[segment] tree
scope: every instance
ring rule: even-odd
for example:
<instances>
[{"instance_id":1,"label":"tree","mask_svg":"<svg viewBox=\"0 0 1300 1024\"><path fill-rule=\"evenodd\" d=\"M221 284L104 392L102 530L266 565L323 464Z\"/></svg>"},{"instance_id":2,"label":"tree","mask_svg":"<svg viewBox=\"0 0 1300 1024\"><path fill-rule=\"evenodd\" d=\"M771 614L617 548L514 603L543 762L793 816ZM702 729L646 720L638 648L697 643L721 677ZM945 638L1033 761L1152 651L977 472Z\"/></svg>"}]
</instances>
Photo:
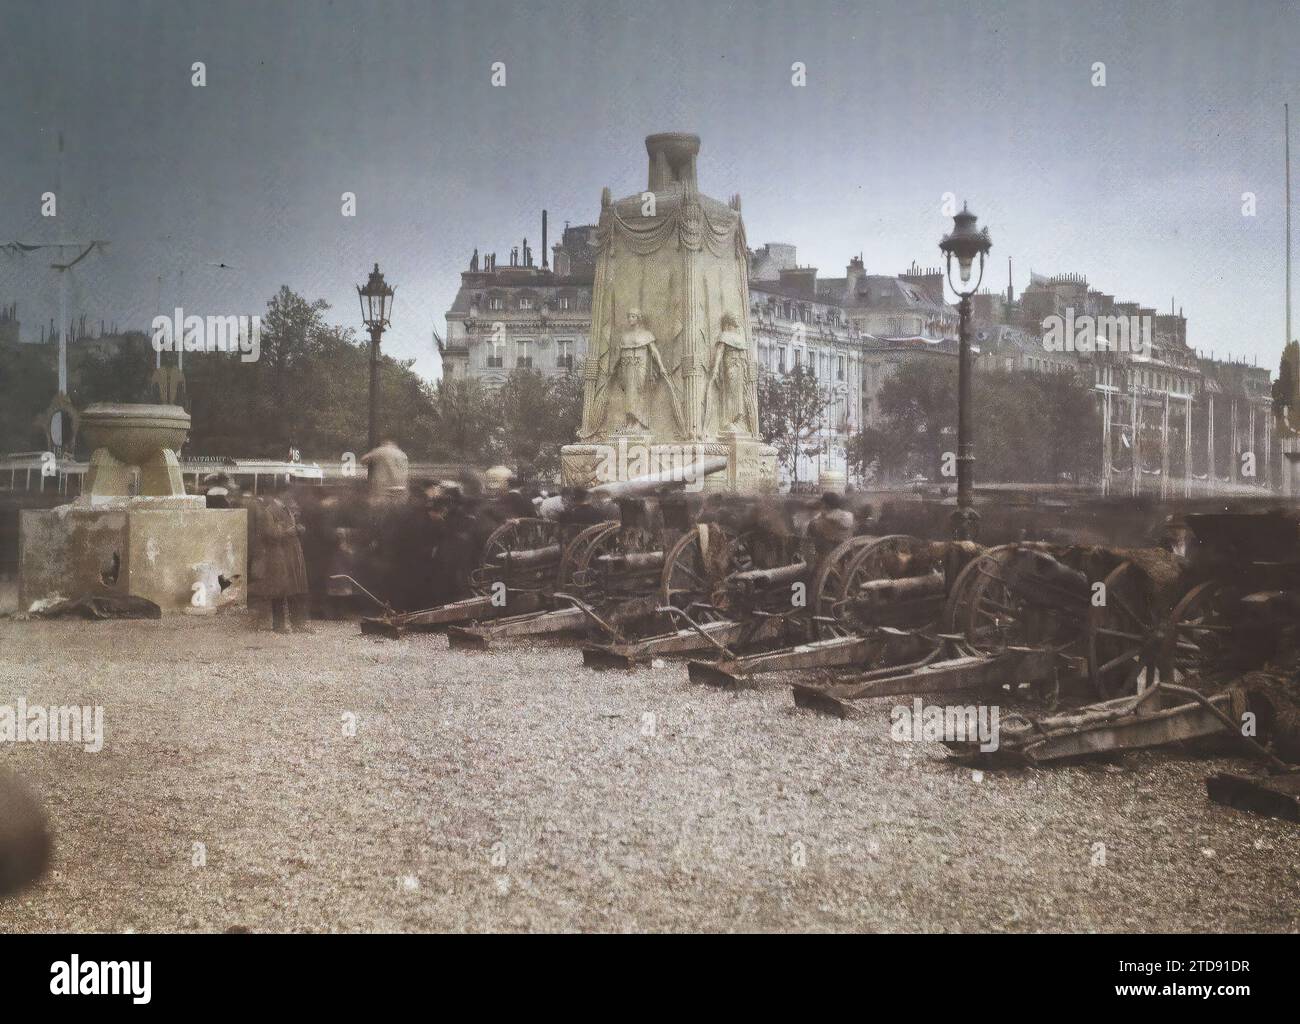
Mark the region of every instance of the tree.
<instances>
[{"instance_id":1,"label":"tree","mask_svg":"<svg viewBox=\"0 0 1300 1024\"><path fill-rule=\"evenodd\" d=\"M1080 481L1095 472L1100 462L1100 416L1093 393L1073 375L1002 371L978 372L972 383L972 413L977 480L988 482L1056 482L1064 478ZM888 477L923 475L930 479L955 481L957 398L957 366L954 362L941 365L917 360L903 363L882 385L879 402L884 425L863 430L850 441L849 458L861 469L877 458Z\"/></svg>"},{"instance_id":2,"label":"tree","mask_svg":"<svg viewBox=\"0 0 1300 1024\"><path fill-rule=\"evenodd\" d=\"M311 398L305 366L319 350L320 337L325 328L322 313L330 307L324 300L307 301L284 285L269 302L262 326L260 357L256 365L258 420L263 426L267 442L285 453L291 444L303 442L301 429Z\"/></svg>"},{"instance_id":3,"label":"tree","mask_svg":"<svg viewBox=\"0 0 1300 1024\"><path fill-rule=\"evenodd\" d=\"M851 468L860 475L869 476L875 471L877 477L870 482L880 482L897 478L904 470L908 451L897 432L865 425L861 430L852 435L846 444L846 458Z\"/></svg>"},{"instance_id":4,"label":"tree","mask_svg":"<svg viewBox=\"0 0 1300 1024\"><path fill-rule=\"evenodd\" d=\"M910 360L903 363L882 385L879 396L880 411L895 441L891 461L909 475L919 474L931 479L939 479L944 465L944 452L956 449L955 432L957 413L957 367L955 361Z\"/></svg>"},{"instance_id":5,"label":"tree","mask_svg":"<svg viewBox=\"0 0 1300 1024\"><path fill-rule=\"evenodd\" d=\"M346 452L363 452L368 439L369 342L357 339L354 329L327 324L322 316L328 305L319 299L311 303L284 287L270 302L263 327L260 359L245 363L236 354L199 353L186 363L187 384L191 398L191 447L195 453L287 457L289 447L297 448L305 459L337 460ZM380 423L382 436L391 438L416 458L431 458L438 443L433 388L412 372L413 361L404 362L382 354L379 361Z\"/></svg>"},{"instance_id":6,"label":"tree","mask_svg":"<svg viewBox=\"0 0 1300 1024\"><path fill-rule=\"evenodd\" d=\"M107 353L101 353L92 348L84 349L80 346L70 346L69 359L70 396L78 409L97 402L132 402L145 401L151 374L154 368L155 356L149 336L141 332L131 331L124 336L122 342Z\"/></svg>"},{"instance_id":7,"label":"tree","mask_svg":"<svg viewBox=\"0 0 1300 1024\"><path fill-rule=\"evenodd\" d=\"M819 384L811 367L798 366L790 373L782 377L761 368L758 382L759 432L763 440L775 448L779 462L789 470L792 482L798 484L798 457L816 449L808 444L823 428L829 404L829 396Z\"/></svg>"},{"instance_id":8,"label":"tree","mask_svg":"<svg viewBox=\"0 0 1300 1024\"><path fill-rule=\"evenodd\" d=\"M573 441L580 423L583 397L581 375L573 370L561 376L549 376L536 369L526 368L513 370L493 397L498 420L493 436L493 449L497 460L515 467L525 475L539 474L548 478L559 473L560 466L560 449Z\"/></svg>"},{"instance_id":9,"label":"tree","mask_svg":"<svg viewBox=\"0 0 1300 1024\"><path fill-rule=\"evenodd\" d=\"M500 421L493 398L478 380L470 379L450 379L443 377L433 391L431 414L438 456L449 460L478 464L486 463L493 453L493 435Z\"/></svg>"},{"instance_id":10,"label":"tree","mask_svg":"<svg viewBox=\"0 0 1300 1024\"><path fill-rule=\"evenodd\" d=\"M29 451L45 445L41 429L35 423L57 391L58 378L51 352L53 346L20 344L0 344L0 451Z\"/></svg>"}]
</instances>

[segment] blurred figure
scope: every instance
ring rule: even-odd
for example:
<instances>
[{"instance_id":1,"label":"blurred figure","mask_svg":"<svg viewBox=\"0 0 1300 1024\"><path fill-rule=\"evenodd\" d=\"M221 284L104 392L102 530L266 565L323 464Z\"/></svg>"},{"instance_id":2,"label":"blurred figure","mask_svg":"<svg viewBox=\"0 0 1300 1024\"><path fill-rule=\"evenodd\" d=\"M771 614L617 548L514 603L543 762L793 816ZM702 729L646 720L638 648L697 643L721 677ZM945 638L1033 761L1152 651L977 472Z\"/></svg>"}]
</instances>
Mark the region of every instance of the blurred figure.
<instances>
[{"instance_id":1,"label":"blurred figure","mask_svg":"<svg viewBox=\"0 0 1300 1024\"><path fill-rule=\"evenodd\" d=\"M519 478L512 477L508 482L507 490L497 499L498 508L504 518L532 518L535 511L532 501L523 491Z\"/></svg>"},{"instance_id":2,"label":"blurred figure","mask_svg":"<svg viewBox=\"0 0 1300 1024\"><path fill-rule=\"evenodd\" d=\"M221 472L206 475L203 479L204 492L206 507L210 509L229 509L233 507L229 498L230 478L227 474Z\"/></svg>"},{"instance_id":3,"label":"blurred figure","mask_svg":"<svg viewBox=\"0 0 1300 1024\"><path fill-rule=\"evenodd\" d=\"M845 508L843 495L833 492L825 492L822 497L819 510L809 523L808 535L813 541L817 555L820 558L830 553L840 544L850 539L854 534L855 521L852 513Z\"/></svg>"},{"instance_id":4,"label":"blurred figure","mask_svg":"<svg viewBox=\"0 0 1300 1024\"><path fill-rule=\"evenodd\" d=\"M38 879L44 872L49 860L52 846L44 814L37 800L16 776L0 772L0 898L9 895Z\"/></svg>"},{"instance_id":5,"label":"blurred figure","mask_svg":"<svg viewBox=\"0 0 1300 1024\"><path fill-rule=\"evenodd\" d=\"M306 608L309 586L300 537L301 530L289 506L279 498L271 496L255 497L242 494L233 483L228 493L233 506L247 508L249 523L249 600L269 603L273 632L284 634L292 631L309 634L314 632L306 623Z\"/></svg>"},{"instance_id":6,"label":"blurred figure","mask_svg":"<svg viewBox=\"0 0 1300 1024\"><path fill-rule=\"evenodd\" d=\"M436 495L430 501L427 514L436 542L432 555L431 589L432 606L458 600L468 594L470 574L477 565L483 548L483 529L492 529L480 521L470 499L465 498L459 487L444 482L438 486Z\"/></svg>"},{"instance_id":7,"label":"blurred figure","mask_svg":"<svg viewBox=\"0 0 1300 1024\"><path fill-rule=\"evenodd\" d=\"M558 521L558 516L566 509L563 489L560 493L545 496L537 506L537 517L550 521Z\"/></svg>"},{"instance_id":8,"label":"blurred figure","mask_svg":"<svg viewBox=\"0 0 1300 1024\"><path fill-rule=\"evenodd\" d=\"M409 468L409 458L392 439L385 439L379 446L361 457L360 462L369 468L368 485L371 496L400 501L405 498L408 486Z\"/></svg>"},{"instance_id":9,"label":"blurred figure","mask_svg":"<svg viewBox=\"0 0 1300 1024\"><path fill-rule=\"evenodd\" d=\"M514 475L509 468L503 465L497 465L486 470L483 475L485 489L488 494L494 496L504 493L509 487Z\"/></svg>"},{"instance_id":10,"label":"blurred figure","mask_svg":"<svg viewBox=\"0 0 1300 1024\"><path fill-rule=\"evenodd\" d=\"M568 525L591 525L611 518L610 514L592 502L591 495L584 487L570 486L562 489L560 494L546 498L539 508L538 514L542 518Z\"/></svg>"},{"instance_id":11,"label":"blurred figure","mask_svg":"<svg viewBox=\"0 0 1300 1024\"><path fill-rule=\"evenodd\" d=\"M562 523L577 525L592 525L614 518L616 514L606 501L603 506L595 503L590 492L585 488L576 486L569 489L566 498L566 506L560 517Z\"/></svg>"}]
</instances>

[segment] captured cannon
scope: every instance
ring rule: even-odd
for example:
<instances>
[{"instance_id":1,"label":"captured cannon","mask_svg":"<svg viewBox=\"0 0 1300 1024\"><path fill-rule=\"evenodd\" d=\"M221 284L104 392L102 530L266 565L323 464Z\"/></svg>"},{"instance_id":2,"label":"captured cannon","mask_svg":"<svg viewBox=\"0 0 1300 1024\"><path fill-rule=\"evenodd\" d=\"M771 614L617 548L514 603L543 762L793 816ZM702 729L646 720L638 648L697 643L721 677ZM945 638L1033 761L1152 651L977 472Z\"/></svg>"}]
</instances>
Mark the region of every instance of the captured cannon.
<instances>
[{"instance_id":1,"label":"captured cannon","mask_svg":"<svg viewBox=\"0 0 1300 1024\"><path fill-rule=\"evenodd\" d=\"M715 457L690 466L593 488L592 494L615 502L619 511L619 519L590 525L576 533L557 554L554 543L528 549L527 557L555 567L548 607L489 621L450 627L448 637L453 646L483 648L496 641L517 637L563 634L593 630L617 640L649 626L656 619L669 553L677 550L680 539L697 530L692 515L700 500L685 489L703 477L724 470L727 460Z\"/></svg>"},{"instance_id":2,"label":"captured cannon","mask_svg":"<svg viewBox=\"0 0 1300 1024\"><path fill-rule=\"evenodd\" d=\"M1262 513L1222 512L1186 515L1185 524L1194 540L1188 559L1171 572L1164 558L1132 552L1105 576L1106 606L1092 609L1087 631L1089 681L1108 699L1078 708L1035 715L1015 713L1003 720L998 747L988 752L968 741L947 741L950 749L974 759L1039 764L1091 755L1207 740L1258 758L1266 766L1264 775L1220 773L1205 780L1210 799L1238 808L1300 821L1300 771L1293 762L1300 761L1300 694L1295 672L1300 656L1300 518L1293 510ZM965 624L978 623L981 636L990 641L1023 620L986 601L981 611L973 589L957 596L952 609ZM985 589L999 605L1007 598L1008 558ZM1132 568L1135 555L1147 561L1140 573Z\"/></svg>"},{"instance_id":3,"label":"captured cannon","mask_svg":"<svg viewBox=\"0 0 1300 1024\"><path fill-rule=\"evenodd\" d=\"M395 638L410 630L428 630L545 610L552 607L554 591L564 582L564 555L574 540L589 529L577 524L571 525L534 518L509 519L492 532L485 543L481 564L469 574L472 596L428 609L399 613L379 600L384 610L380 616L364 618L361 624L363 633L383 635Z\"/></svg>"},{"instance_id":4,"label":"captured cannon","mask_svg":"<svg viewBox=\"0 0 1300 1024\"><path fill-rule=\"evenodd\" d=\"M715 666L731 681L727 666L740 663L739 651L764 650L760 657L780 663L782 654L765 650L780 645L831 642L830 647L845 649L873 625L907 626L933 620L942 605L944 591L943 562L947 548L908 537L850 536L838 543L828 542L815 517L806 527L798 524L808 511L806 503L791 499L783 503L764 501L747 509L742 502L731 506L715 525L724 536L710 540L702 531L684 539L665 570L664 613L675 619L676 630L635 642L587 647L584 662L592 667L626 667L664 655L714 654L716 662L692 662L691 677L715 681ZM683 600L683 595L707 591L708 599ZM805 655L787 648L788 656L797 661Z\"/></svg>"},{"instance_id":5,"label":"captured cannon","mask_svg":"<svg viewBox=\"0 0 1300 1024\"><path fill-rule=\"evenodd\" d=\"M950 545L902 535L878 536L862 535L849 538L818 558L800 574L791 565L764 574L740 574L723 600L741 608L756 593L752 581L808 582L807 609L796 617L799 627L791 631L793 646L743 655L728 649L713 661L692 660L687 667L693 681L729 687L749 684L758 674L839 668L867 669L902 659L903 663L922 657L932 642L916 639L916 632L940 618L947 588L945 567L952 563Z\"/></svg>"},{"instance_id":6,"label":"captured cannon","mask_svg":"<svg viewBox=\"0 0 1300 1024\"><path fill-rule=\"evenodd\" d=\"M1131 549L1019 542L982 550L954 543L943 558L947 583L941 612L930 630L885 629L890 641L862 644L862 653L877 655L874 663L856 663L857 677L824 685L795 684L795 703L842 716L853 713L855 700L882 695L970 690L1016 693L1021 687L1043 688L1054 705L1064 685L1105 701L1134 696L1162 682L1172 686L1181 678L1174 663L1181 657L1171 624L1185 569L1179 557L1161 548ZM930 564L938 567L937 546L930 554Z\"/></svg>"}]
</instances>

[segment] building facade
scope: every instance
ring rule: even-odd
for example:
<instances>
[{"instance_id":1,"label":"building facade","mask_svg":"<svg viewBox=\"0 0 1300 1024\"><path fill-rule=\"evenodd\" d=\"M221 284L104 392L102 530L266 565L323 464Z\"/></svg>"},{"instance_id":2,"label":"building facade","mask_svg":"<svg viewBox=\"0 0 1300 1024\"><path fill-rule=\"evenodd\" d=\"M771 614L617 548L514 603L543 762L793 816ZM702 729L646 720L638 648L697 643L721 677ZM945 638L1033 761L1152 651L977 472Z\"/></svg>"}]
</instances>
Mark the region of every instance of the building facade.
<instances>
[{"instance_id":1,"label":"building facade","mask_svg":"<svg viewBox=\"0 0 1300 1024\"><path fill-rule=\"evenodd\" d=\"M956 311L942 302L942 279L937 269L894 276L867 274L860 256L851 260L841 278L819 278L816 268L798 266L795 245L771 242L749 254L751 324L760 369L780 375L807 366L815 375L827 404L821 432L797 466L799 480L816 481L823 472L850 476L846 443L855 432L878 419L877 392L894 367L906 359L956 359ZM474 252L447 317L446 338L436 338L446 379L475 378L491 388L501 385L512 370L529 367L551 375L571 372L586 358L591 327L591 301L596 257L593 225L565 226L561 240L539 266L526 242L512 249L508 264Z\"/></svg>"},{"instance_id":2,"label":"building facade","mask_svg":"<svg viewBox=\"0 0 1300 1024\"><path fill-rule=\"evenodd\" d=\"M1280 456L1271 416L1271 375L1267 369L1201 355L1187 344L1187 319L1171 308L1168 314L1094 290L1082 274L1048 275L1031 274L1029 285L1018 298L1009 279L1005 292L984 291L972 299L975 370L1069 374L1095 393L1102 426L1104 453L1096 474L1102 491L1177 495L1243 486L1272 487L1280 478ZM847 441L862 428L882 426L879 396L884 383L904 363L917 361L952 368L958 359L958 315L946 301L943 271L915 266L896 275L868 274L862 255L851 258L842 277L820 278L816 268L799 265L794 244L770 242L748 254L751 322L760 370L782 375L803 366L814 372L826 401L823 429L797 466L800 481L816 481L823 472L856 479L847 462ZM596 251L594 225L565 226L560 242L546 252L544 218L542 264L537 266L526 238L504 265L475 251L447 317L446 339L437 339L446 378L472 377L493 388L519 367L557 375L575 370L587 355ZM1053 323L1069 328L1069 343L1049 329Z\"/></svg>"},{"instance_id":3,"label":"building facade","mask_svg":"<svg viewBox=\"0 0 1300 1024\"><path fill-rule=\"evenodd\" d=\"M1138 303L1124 302L1090 287L1084 275L1069 273L1048 277L1031 274L1030 285L1017 300L1009 283L1005 294L986 292L974 298L978 369L1070 374L1094 391L1100 412L1103 455L1098 477L1103 493L1154 493L1167 497L1248 487L1273 488L1280 474L1279 454L1272 420L1271 375L1268 369L1200 354L1187 343L1187 322L1181 311L1164 314ZM1053 328L1067 324L1076 343L1063 346Z\"/></svg>"}]
</instances>

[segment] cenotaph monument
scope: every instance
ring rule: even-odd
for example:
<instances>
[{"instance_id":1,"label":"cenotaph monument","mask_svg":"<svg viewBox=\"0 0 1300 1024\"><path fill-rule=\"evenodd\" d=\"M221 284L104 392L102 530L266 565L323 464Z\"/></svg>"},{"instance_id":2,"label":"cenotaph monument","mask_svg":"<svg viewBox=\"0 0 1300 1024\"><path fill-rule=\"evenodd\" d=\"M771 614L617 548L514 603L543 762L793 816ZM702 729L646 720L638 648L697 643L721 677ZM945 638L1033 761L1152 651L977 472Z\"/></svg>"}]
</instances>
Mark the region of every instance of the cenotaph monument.
<instances>
[{"instance_id":1,"label":"cenotaph monument","mask_svg":"<svg viewBox=\"0 0 1300 1024\"><path fill-rule=\"evenodd\" d=\"M699 193L695 169L700 139L692 134L668 133L646 137L650 174L646 190L613 202L604 189L598 226L590 342L584 373L584 408L577 442L561 449L564 482L588 487L727 457L726 470L703 478L705 488L759 493L776 490L776 453L758 437L757 364L750 324L747 249L738 195L727 204Z\"/></svg>"}]
</instances>

